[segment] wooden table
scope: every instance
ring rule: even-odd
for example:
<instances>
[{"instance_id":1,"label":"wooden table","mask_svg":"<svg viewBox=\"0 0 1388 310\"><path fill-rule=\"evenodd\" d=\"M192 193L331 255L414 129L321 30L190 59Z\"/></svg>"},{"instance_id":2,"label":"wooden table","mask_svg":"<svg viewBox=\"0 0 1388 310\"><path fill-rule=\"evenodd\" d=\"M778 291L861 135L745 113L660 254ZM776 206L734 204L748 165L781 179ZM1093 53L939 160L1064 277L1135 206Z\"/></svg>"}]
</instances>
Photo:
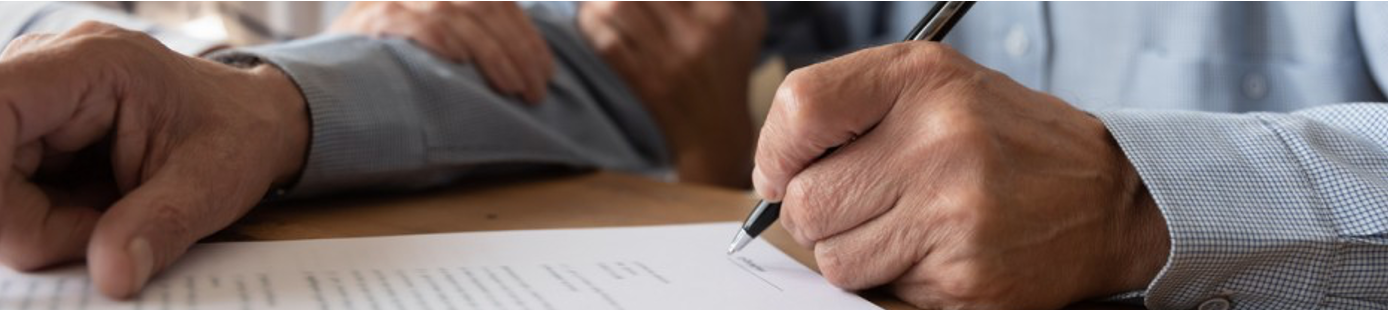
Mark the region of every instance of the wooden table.
<instances>
[{"instance_id":1,"label":"wooden table","mask_svg":"<svg viewBox=\"0 0 1388 310\"><path fill-rule=\"evenodd\" d=\"M663 183L640 177L611 172L591 173L466 184L411 195L346 197L328 200L263 206L253 211L239 222L211 237L207 241L280 240L502 230L652 225L728 221L742 221L756 200L747 192L693 185ZM764 236L767 240L800 262L817 270L812 251L797 245L778 224ZM870 292L864 296L886 309L914 309L887 294Z\"/></svg>"}]
</instances>

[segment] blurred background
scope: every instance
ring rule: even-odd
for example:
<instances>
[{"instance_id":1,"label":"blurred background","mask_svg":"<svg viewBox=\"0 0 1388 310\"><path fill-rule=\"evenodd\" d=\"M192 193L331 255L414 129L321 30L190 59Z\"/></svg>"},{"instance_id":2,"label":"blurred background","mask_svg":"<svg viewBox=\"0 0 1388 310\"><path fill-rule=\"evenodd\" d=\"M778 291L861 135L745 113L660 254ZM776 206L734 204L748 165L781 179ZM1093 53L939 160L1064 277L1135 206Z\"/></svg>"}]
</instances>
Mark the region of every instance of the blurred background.
<instances>
[{"instance_id":1,"label":"blurred background","mask_svg":"<svg viewBox=\"0 0 1388 310\"><path fill-rule=\"evenodd\" d=\"M114 24L125 28L147 32L171 48L184 54L197 55L220 47L256 45L312 36L325 30L351 3L346 1L324 2L238 2L122 1L118 2L13 2L0 4L0 43L7 42L19 33L50 32L61 32L85 20L96 20ZM776 56L762 62L750 79L749 106L756 126L760 126L776 89L787 72L785 62ZM33 22L24 22L28 18L7 18L7 16L31 16L42 15Z\"/></svg>"},{"instance_id":2,"label":"blurred background","mask_svg":"<svg viewBox=\"0 0 1388 310\"><path fill-rule=\"evenodd\" d=\"M156 24L167 29L175 29L195 39L211 41L222 41L237 45L257 44L310 36L323 30L331 23L332 19L345 9L351 2L163 2L123 1L119 2L93 2L88 4L108 12L92 11L94 17L108 13L124 13Z\"/></svg>"}]
</instances>

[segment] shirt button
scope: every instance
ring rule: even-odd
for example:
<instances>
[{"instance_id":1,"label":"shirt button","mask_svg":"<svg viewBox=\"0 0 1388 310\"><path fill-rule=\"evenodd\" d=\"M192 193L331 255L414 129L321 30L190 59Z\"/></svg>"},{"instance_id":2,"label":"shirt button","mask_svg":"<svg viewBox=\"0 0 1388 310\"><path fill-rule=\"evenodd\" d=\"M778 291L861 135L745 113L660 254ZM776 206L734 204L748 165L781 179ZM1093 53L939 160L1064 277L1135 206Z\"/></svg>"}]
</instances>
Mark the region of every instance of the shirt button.
<instances>
[{"instance_id":1,"label":"shirt button","mask_svg":"<svg viewBox=\"0 0 1388 310\"><path fill-rule=\"evenodd\" d=\"M1242 90L1246 97L1256 100L1261 99L1266 95L1269 89L1266 76L1258 73L1250 73L1245 75L1242 84Z\"/></svg>"},{"instance_id":2,"label":"shirt button","mask_svg":"<svg viewBox=\"0 0 1388 310\"><path fill-rule=\"evenodd\" d=\"M1231 308L1231 304L1229 300L1225 298L1213 298L1203 302L1198 306L1198 310L1227 310Z\"/></svg>"},{"instance_id":3,"label":"shirt button","mask_svg":"<svg viewBox=\"0 0 1388 310\"><path fill-rule=\"evenodd\" d=\"M1009 55L1015 58L1023 56L1028 50L1029 46L1029 42L1024 29L1020 24L1014 24L1010 29L1004 39L1004 48Z\"/></svg>"}]
</instances>

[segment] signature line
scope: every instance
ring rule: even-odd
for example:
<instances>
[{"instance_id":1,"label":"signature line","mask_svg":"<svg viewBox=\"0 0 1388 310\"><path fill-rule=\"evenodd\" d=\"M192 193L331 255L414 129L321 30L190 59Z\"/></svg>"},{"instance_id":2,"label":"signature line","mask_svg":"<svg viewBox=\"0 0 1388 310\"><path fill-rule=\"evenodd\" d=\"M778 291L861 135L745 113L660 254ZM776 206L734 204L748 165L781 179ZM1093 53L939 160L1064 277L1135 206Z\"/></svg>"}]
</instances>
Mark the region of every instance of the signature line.
<instances>
[{"instance_id":1,"label":"signature line","mask_svg":"<svg viewBox=\"0 0 1388 310\"><path fill-rule=\"evenodd\" d=\"M779 291L784 292L782 288L776 285L768 280L757 274L748 269L747 267L736 261L730 256L726 258L735 265L749 274L759 279L763 282L771 286Z\"/></svg>"}]
</instances>

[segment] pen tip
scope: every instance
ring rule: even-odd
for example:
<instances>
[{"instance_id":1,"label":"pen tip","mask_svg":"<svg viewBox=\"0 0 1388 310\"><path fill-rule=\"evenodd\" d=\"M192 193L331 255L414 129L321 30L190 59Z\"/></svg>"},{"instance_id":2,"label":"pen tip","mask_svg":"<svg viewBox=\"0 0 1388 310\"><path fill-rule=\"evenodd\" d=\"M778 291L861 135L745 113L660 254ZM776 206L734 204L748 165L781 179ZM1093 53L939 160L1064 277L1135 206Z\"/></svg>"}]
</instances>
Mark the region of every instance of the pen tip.
<instances>
[{"instance_id":1,"label":"pen tip","mask_svg":"<svg viewBox=\"0 0 1388 310\"><path fill-rule=\"evenodd\" d=\"M728 255L731 255L741 250L752 241L752 237L748 234L747 234L745 230L739 229L738 233L735 237L727 252Z\"/></svg>"}]
</instances>

